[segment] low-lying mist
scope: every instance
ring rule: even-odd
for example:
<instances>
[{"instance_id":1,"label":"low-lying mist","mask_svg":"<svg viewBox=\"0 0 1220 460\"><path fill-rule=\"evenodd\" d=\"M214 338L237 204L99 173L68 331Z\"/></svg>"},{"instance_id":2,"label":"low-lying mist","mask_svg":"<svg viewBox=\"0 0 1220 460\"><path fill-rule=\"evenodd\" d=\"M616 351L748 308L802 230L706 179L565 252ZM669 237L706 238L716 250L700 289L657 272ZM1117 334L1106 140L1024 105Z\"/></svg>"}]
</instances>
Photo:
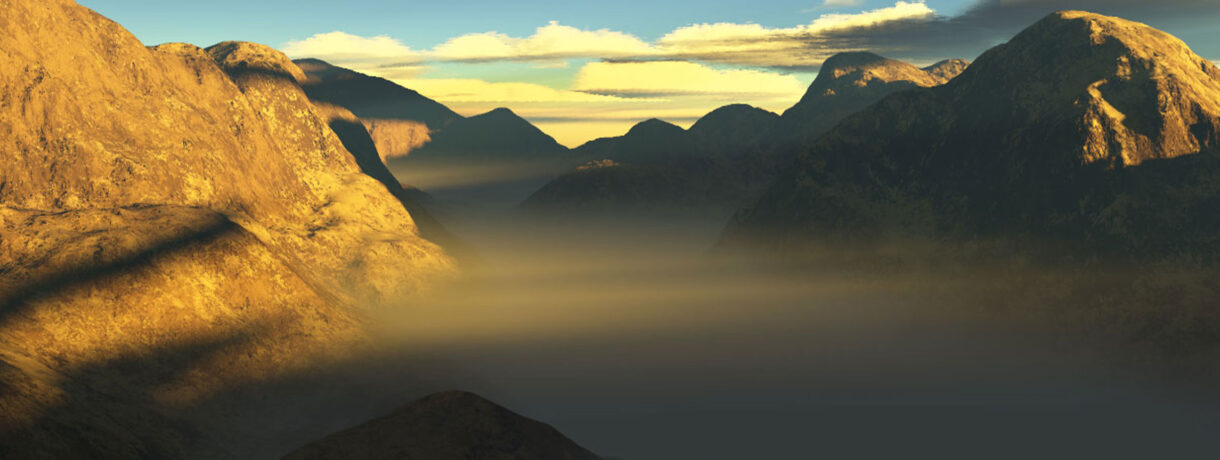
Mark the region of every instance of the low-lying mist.
<instances>
[{"instance_id":1,"label":"low-lying mist","mask_svg":"<svg viewBox=\"0 0 1220 460\"><path fill-rule=\"evenodd\" d=\"M795 270L711 252L723 223L705 219L632 221L518 218L463 223L459 234L480 257L465 277L422 296L375 310L372 318L383 359L401 372L434 386L472 390L555 427L599 454L626 459L885 458L916 453L948 458L1106 457L1110 458L1191 457L1220 447L1211 435L1220 424L1216 405L1204 387L1212 380L1220 320L1212 310L1217 277L1199 269L1176 267L1048 267L1026 262L969 263L890 259L866 263L816 262Z\"/></svg>"}]
</instances>

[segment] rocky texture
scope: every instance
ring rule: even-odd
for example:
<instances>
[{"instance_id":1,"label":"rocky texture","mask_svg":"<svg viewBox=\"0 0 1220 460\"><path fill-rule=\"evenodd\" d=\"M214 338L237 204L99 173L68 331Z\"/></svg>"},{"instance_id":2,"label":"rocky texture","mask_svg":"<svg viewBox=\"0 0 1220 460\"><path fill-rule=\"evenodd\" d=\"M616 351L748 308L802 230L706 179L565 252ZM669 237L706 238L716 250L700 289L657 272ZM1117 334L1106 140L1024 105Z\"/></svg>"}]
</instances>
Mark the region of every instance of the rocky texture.
<instances>
[{"instance_id":1,"label":"rocky texture","mask_svg":"<svg viewBox=\"0 0 1220 460\"><path fill-rule=\"evenodd\" d=\"M306 75L280 53L265 46L232 42L205 49L175 43L147 48L120 26L67 0L13 0L0 9L0 66L8 70L0 78L0 281L0 457L109 458L207 456L241 455L239 446L210 439L225 421L200 422L188 411L193 404L229 389L332 361L362 343L360 306L410 294L453 272L453 262L440 247L422 237L410 214L384 183L367 176L297 85Z\"/></svg>"},{"instance_id":2,"label":"rocky texture","mask_svg":"<svg viewBox=\"0 0 1220 460\"><path fill-rule=\"evenodd\" d=\"M420 235L429 240L443 245L448 253L460 259L468 259L471 255L465 245L440 223L427 208L430 197L425 193L413 187L403 185L389 170L383 161L383 156L367 128L367 124L345 108L325 103L316 103L315 108L331 130L335 132L344 146L351 154L362 172L380 182L408 211L418 227Z\"/></svg>"},{"instance_id":3,"label":"rocky texture","mask_svg":"<svg viewBox=\"0 0 1220 460\"><path fill-rule=\"evenodd\" d=\"M374 459L452 459L507 460L524 459L595 460L599 457L576 444L551 426L521 416L471 393L459 392L447 392L431 395L411 403L392 414L331 435L286 456L286 460L351 458Z\"/></svg>"},{"instance_id":4,"label":"rocky texture","mask_svg":"<svg viewBox=\"0 0 1220 460\"><path fill-rule=\"evenodd\" d=\"M49 212L0 209L0 271L5 273L0 286L0 406L0 458L126 458L241 457L242 445L217 436L217 422L202 420L189 408L232 388L297 372L341 359L365 341L360 316L319 289L252 234L223 215L207 209L165 205Z\"/></svg>"},{"instance_id":5,"label":"rocky texture","mask_svg":"<svg viewBox=\"0 0 1220 460\"><path fill-rule=\"evenodd\" d=\"M1075 249L1161 254L1179 252L1196 255L1215 252L1220 222L1213 211L1220 188L1220 69L1191 52L1180 40L1142 24L1089 13L1068 11L1053 14L983 55L961 75L944 86L898 93L845 121L810 147L752 208L741 212L727 233L728 238L764 239L782 244L830 238L868 239L920 235L954 239L995 237L1062 241Z\"/></svg>"},{"instance_id":6,"label":"rocky texture","mask_svg":"<svg viewBox=\"0 0 1220 460\"><path fill-rule=\"evenodd\" d=\"M409 120L381 119L360 120L374 141L382 159L383 163L395 158L405 157L415 150L431 142L431 131L426 124Z\"/></svg>"},{"instance_id":7,"label":"rocky texture","mask_svg":"<svg viewBox=\"0 0 1220 460\"><path fill-rule=\"evenodd\" d=\"M814 82L799 102L783 114L779 129L775 135L775 140L782 144L803 145L814 140L844 118L873 104L890 94L904 90L921 87L933 87L946 83L965 69L969 64L962 60L946 60L925 69L921 69L907 63L890 59L868 52L849 52L834 55L824 62Z\"/></svg>"}]
</instances>

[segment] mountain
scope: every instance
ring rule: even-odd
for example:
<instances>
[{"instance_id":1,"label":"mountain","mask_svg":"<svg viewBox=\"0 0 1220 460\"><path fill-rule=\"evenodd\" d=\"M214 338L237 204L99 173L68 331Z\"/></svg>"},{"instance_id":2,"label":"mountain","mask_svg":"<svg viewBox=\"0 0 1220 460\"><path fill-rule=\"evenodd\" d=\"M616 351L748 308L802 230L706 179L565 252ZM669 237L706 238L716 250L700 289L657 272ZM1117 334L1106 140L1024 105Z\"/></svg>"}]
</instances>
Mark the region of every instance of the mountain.
<instances>
[{"instance_id":1,"label":"mountain","mask_svg":"<svg viewBox=\"0 0 1220 460\"><path fill-rule=\"evenodd\" d=\"M332 65L318 59L300 59L295 61L307 77L301 84L311 101L329 103L347 108L360 118L372 120L383 119L416 121L434 130L442 128L462 117L445 106L414 91L382 78L375 77Z\"/></svg>"},{"instance_id":2,"label":"mountain","mask_svg":"<svg viewBox=\"0 0 1220 460\"><path fill-rule=\"evenodd\" d=\"M938 86L956 77L969 63L961 60L946 60L924 69L866 52L839 53L824 62L816 79L801 100L781 116L739 103L716 109L698 120L688 132L655 119L639 124L623 137L594 140L575 150L581 157L597 160L612 160L574 170L544 186L522 205L524 209L568 212L577 208L615 208L615 212L643 207L652 209L695 206L726 218L736 209L752 202L776 175L778 166L788 163L800 147L812 141L846 117L902 89Z\"/></svg>"},{"instance_id":3,"label":"mountain","mask_svg":"<svg viewBox=\"0 0 1220 460\"><path fill-rule=\"evenodd\" d=\"M500 161L526 162L539 161L553 161L556 157L567 156L569 150L527 121L506 108L498 108L486 113L456 121L436 134L430 142L411 155L399 160L405 164L418 161L456 161L467 162Z\"/></svg>"},{"instance_id":4,"label":"mountain","mask_svg":"<svg viewBox=\"0 0 1220 460\"><path fill-rule=\"evenodd\" d=\"M772 241L772 245L843 239L862 241L915 236L957 241L989 238L1063 242L1072 249L1122 254L1214 254L1220 222L1213 211L1220 198L1220 71L1173 36L1139 23L1085 12L1065 11L1049 16L983 55L957 78L942 86L897 93L843 122L807 149L752 207L739 213L726 232L726 240Z\"/></svg>"},{"instance_id":5,"label":"mountain","mask_svg":"<svg viewBox=\"0 0 1220 460\"><path fill-rule=\"evenodd\" d=\"M719 108L702 117L688 130L657 119L650 119L635 125L623 136L593 140L573 151L580 157L590 159L588 163L548 183L522 204L523 209L536 212L569 212L575 210L618 213L636 211L652 212L683 208L686 213L724 215L748 202L771 177L775 161L768 151L757 147L761 138L771 133L779 115L741 103Z\"/></svg>"},{"instance_id":6,"label":"mountain","mask_svg":"<svg viewBox=\"0 0 1220 460\"><path fill-rule=\"evenodd\" d=\"M720 154L728 156L748 154L751 146L757 143L760 136L770 134L780 116L765 110L743 104L733 104L716 109L702 117L691 126L690 133L706 146L719 149Z\"/></svg>"},{"instance_id":7,"label":"mountain","mask_svg":"<svg viewBox=\"0 0 1220 460\"><path fill-rule=\"evenodd\" d=\"M228 390L323 366L366 347L363 311L453 276L455 265L444 249L422 237L412 215L384 184L365 174L298 85L306 75L282 54L264 46L230 41L205 50L184 43L146 47L119 25L68 0L12 0L0 10L0 65L7 70L0 78L0 246L0 414L0 458L131 458L246 457L248 436L233 432L253 403L215 415L196 410Z\"/></svg>"},{"instance_id":8,"label":"mountain","mask_svg":"<svg viewBox=\"0 0 1220 460\"><path fill-rule=\"evenodd\" d=\"M387 80L362 74L314 59L296 60L306 74L303 87L314 104L344 108L357 117L374 144L383 162L400 182L425 190L435 197L439 207L438 212L451 219L455 214L478 214L517 203L550 179L580 163L567 148L507 108L500 108L468 118L460 116L443 105ZM354 130L339 132L341 139L349 132L358 139L344 139L344 143L359 143L361 135Z\"/></svg>"},{"instance_id":9,"label":"mountain","mask_svg":"<svg viewBox=\"0 0 1220 460\"><path fill-rule=\"evenodd\" d=\"M968 62L957 59L943 61L927 68L921 69L908 63L890 59L868 52L848 52L836 54L823 63L815 80L799 102L783 113L777 136L783 142L787 142L800 146L812 141L846 117L867 107L892 93L913 88L939 86L953 79L968 66Z\"/></svg>"},{"instance_id":10,"label":"mountain","mask_svg":"<svg viewBox=\"0 0 1220 460\"><path fill-rule=\"evenodd\" d=\"M411 403L391 414L333 434L310 444L286 456L286 460L350 458L372 459L458 459L503 460L518 459L594 460L600 457L576 444L551 426L523 417L472 393L452 391L431 395Z\"/></svg>"},{"instance_id":11,"label":"mountain","mask_svg":"<svg viewBox=\"0 0 1220 460\"><path fill-rule=\"evenodd\" d=\"M383 78L374 77L336 66L317 59L300 59L294 61L307 76L301 85L314 104L335 106L345 108L358 117L369 133L384 161L390 158L404 156L431 140L430 133L463 118L446 106Z\"/></svg>"}]
</instances>

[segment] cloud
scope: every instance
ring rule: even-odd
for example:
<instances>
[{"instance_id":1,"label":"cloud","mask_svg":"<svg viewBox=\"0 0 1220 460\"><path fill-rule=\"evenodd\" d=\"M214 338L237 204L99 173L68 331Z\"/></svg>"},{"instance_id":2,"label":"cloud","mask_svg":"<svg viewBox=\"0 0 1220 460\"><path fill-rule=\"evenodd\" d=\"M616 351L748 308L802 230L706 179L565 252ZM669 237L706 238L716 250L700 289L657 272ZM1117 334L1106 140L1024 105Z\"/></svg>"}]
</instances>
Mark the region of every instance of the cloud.
<instances>
[{"instance_id":1,"label":"cloud","mask_svg":"<svg viewBox=\"0 0 1220 460\"><path fill-rule=\"evenodd\" d=\"M851 14L823 14L808 24L785 28L770 28L755 24L726 23L696 24L676 29L657 41L664 55L694 60L763 67L790 68L815 68L829 56L839 52L864 49L851 41L843 39L843 34L858 34L865 30L898 23L923 22L935 19L935 11L922 2L897 1L893 6Z\"/></svg>"},{"instance_id":2,"label":"cloud","mask_svg":"<svg viewBox=\"0 0 1220 460\"><path fill-rule=\"evenodd\" d=\"M1220 0L1165 0L1154 2L1143 0L1075 0L1068 2L1061 0L977 0L959 15L950 17L937 17L929 21L897 23L871 29L868 33L849 37L856 44L873 49L893 49L892 58L915 59L954 56L970 58L993 46L1003 43L1020 31L1053 12L1066 9L1084 10L1139 21L1173 33L1196 47L1196 51L1205 54L1220 53L1220 48L1213 38L1220 28Z\"/></svg>"},{"instance_id":3,"label":"cloud","mask_svg":"<svg viewBox=\"0 0 1220 460\"><path fill-rule=\"evenodd\" d=\"M824 0L823 6L828 7L847 7L860 5L864 0Z\"/></svg>"},{"instance_id":4,"label":"cloud","mask_svg":"<svg viewBox=\"0 0 1220 460\"><path fill-rule=\"evenodd\" d=\"M398 79L394 82L413 89L434 99L447 103L469 103L473 102L497 104L504 103L595 103L614 102L620 98L608 95L592 94L584 92L558 89L539 84L523 82L491 82L478 79L456 78L420 78L416 79Z\"/></svg>"},{"instance_id":5,"label":"cloud","mask_svg":"<svg viewBox=\"0 0 1220 460\"><path fill-rule=\"evenodd\" d=\"M823 60L836 52L860 49L837 36L900 22L925 21L935 18L935 11L921 1L898 1L892 6L851 14L835 13L823 14L807 24L784 28L770 28L755 24L723 23L695 24L677 28L652 44L626 32L605 29L586 30L551 22L525 37L515 37L493 31L456 36L428 51L415 51L386 36L366 38L339 32L315 35L307 40L285 43L284 51L293 57L314 57L339 63L380 61L394 63L447 62L529 61L558 68L566 59L639 60L681 59L761 67L790 68L815 68Z\"/></svg>"},{"instance_id":6,"label":"cloud","mask_svg":"<svg viewBox=\"0 0 1220 460\"><path fill-rule=\"evenodd\" d=\"M573 86L573 90L594 94L606 94L627 97L689 95L717 96L726 98L763 97L798 99L805 90L805 85L794 76L754 70L739 69L719 70L695 63L682 61L663 61L659 62L596 62L587 64L577 73Z\"/></svg>"},{"instance_id":7,"label":"cloud","mask_svg":"<svg viewBox=\"0 0 1220 460\"><path fill-rule=\"evenodd\" d=\"M423 59L423 55L389 36L362 37L339 31L333 32L316 34L306 39L297 41L289 41L282 46L282 52L293 57L310 57L337 62L372 61L398 63L417 63Z\"/></svg>"},{"instance_id":8,"label":"cloud","mask_svg":"<svg viewBox=\"0 0 1220 460\"><path fill-rule=\"evenodd\" d=\"M433 59L448 61L531 60L590 57L597 58L607 58L654 55L655 51L649 43L629 34L605 29L590 31L562 25L552 21L548 25L537 28L533 36L518 38L495 32L489 32L463 35L449 40L433 49L430 55Z\"/></svg>"}]
</instances>

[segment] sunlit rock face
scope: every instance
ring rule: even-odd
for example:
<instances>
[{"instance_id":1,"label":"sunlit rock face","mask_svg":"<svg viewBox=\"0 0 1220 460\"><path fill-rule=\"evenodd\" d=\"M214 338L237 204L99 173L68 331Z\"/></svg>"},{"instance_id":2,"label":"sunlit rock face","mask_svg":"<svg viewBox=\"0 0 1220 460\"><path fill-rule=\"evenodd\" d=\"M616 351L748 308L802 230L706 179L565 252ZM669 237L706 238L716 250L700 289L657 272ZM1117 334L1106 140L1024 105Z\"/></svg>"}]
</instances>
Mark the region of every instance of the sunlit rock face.
<instances>
[{"instance_id":1,"label":"sunlit rock face","mask_svg":"<svg viewBox=\"0 0 1220 460\"><path fill-rule=\"evenodd\" d=\"M947 60L922 69L908 63L887 58L868 52L850 52L833 55L823 63L815 80L801 100L783 114L776 137L788 137L790 142L799 145L812 141L846 117L863 109L889 95L902 90L939 86L953 79L968 66L968 62L958 59Z\"/></svg>"},{"instance_id":2,"label":"sunlit rock face","mask_svg":"<svg viewBox=\"0 0 1220 460\"><path fill-rule=\"evenodd\" d=\"M454 264L443 249L423 237L403 203L361 169L298 86L306 74L279 52L264 46L230 41L205 50L184 43L145 47L122 27L68 0L16 0L0 8L0 68L0 124L0 359L1 457L175 458L206 445L224 451L210 430L224 422L194 420L183 410L221 391L335 360L363 344L360 307L419 291L452 274Z\"/></svg>"},{"instance_id":3,"label":"sunlit rock face","mask_svg":"<svg viewBox=\"0 0 1220 460\"><path fill-rule=\"evenodd\" d=\"M454 391L434 394L413 402L391 414L334 434L303 447L287 456L286 460L349 458L394 458L449 459L467 458L493 460L527 459L598 460L598 456L578 445L551 426L524 417L471 393Z\"/></svg>"},{"instance_id":4,"label":"sunlit rock face","mask_svg":"<svg viewBox=\"0 0 1220 460\"><path fill-rule=\"evenodd\" d=\"M1180 40L1145 25L1096 14L1069 11L1054 14L986 53L960 75L943 86L900 92L841 123L802 153L798 166L784 174L754 206L740 213L727 232L728 239L754 239L765 234L775 243L844 238L872 240L889 236L922 235L943 238L1035 238L1065 241L1075 248L1159 254L1216 250L1214 238L1220 227L1208 209L1216 204L1216 150L1220 143L1220 70L1192 52Z\"/></svg>"}]
</instances>

